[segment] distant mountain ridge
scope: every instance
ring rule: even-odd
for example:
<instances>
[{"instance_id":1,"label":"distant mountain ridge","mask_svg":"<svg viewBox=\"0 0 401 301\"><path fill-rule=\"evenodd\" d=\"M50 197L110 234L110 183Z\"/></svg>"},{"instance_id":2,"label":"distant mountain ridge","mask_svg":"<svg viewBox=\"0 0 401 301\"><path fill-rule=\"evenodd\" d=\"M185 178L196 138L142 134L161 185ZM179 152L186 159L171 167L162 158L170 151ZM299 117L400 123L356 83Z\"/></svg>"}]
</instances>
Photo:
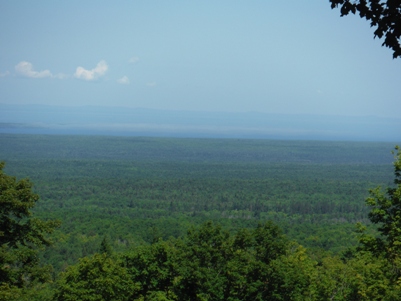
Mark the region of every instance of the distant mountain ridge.
<instances>
[{"instance_id":1,"label":"distant mountain ridge","mask_svg":"<svg viewBox=\"0 0 401 301\"><path fill-rule=\"evenodd\" d=\"M254 112L208 112L161 110L138 108L87 106L78 107L41 105L16 105L0 103L0 133L55 134L113 135L191 137L250 138L306 140L342 140L365 141L389 141L394 142L401 141L401 118L385 118L373 116L337 116L273 114Z\"/></svg>"}]
</instances>

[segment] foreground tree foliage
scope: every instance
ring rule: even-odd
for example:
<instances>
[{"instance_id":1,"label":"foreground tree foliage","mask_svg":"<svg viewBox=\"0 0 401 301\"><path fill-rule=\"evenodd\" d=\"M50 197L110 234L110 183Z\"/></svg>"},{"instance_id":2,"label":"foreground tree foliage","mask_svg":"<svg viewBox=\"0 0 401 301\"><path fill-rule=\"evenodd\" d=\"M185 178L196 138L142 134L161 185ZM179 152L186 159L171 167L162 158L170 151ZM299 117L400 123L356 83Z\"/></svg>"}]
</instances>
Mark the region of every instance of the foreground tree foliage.
<instances>
[{"instance_id":1,"label":"foreground tree foliage","mask_svg":"<svg viewBox=\"0 0 401 301\"><path fill-rule=\"evenodd\" d=\"M262 224L252 230L241 230L234 235L222 230L220 226L212 223L207 223L199 228L190 230L185 238L165 241L160 240L151 245L139 247L113 258L104 253L81 259L79 263L62 273L56 287L55 299L60 301L75 300L227 300L235 301L244 300L314 300L318 301L335 300L398 300L397 289L388 277L386 261L371 254L357 253L353 258L346 260L327 254L317 260L313 259L306 249L292 242L288 242L277 227L270 223ZM261 234L267 239L259 240Z\"/></svg>"},{"instance_id":2,"label":"foreground tree foliage","mask_svg":"<svg viewBox=\"0 0 401 301\"><path fill-rule=\"evenodd\" d=\"M357 0L353 1L347 0L330 0L332 9L339 6L341 7L341 16L347 15L351 13L355 14L357 11L361 18L367 19L370 23L371 27L375 27L374 36L381 38L385 37L382 45L387 47L393 50L393 58L401 57L401 47L400 43L401 31L401 2L392 0L383 1L377 0Z\"/></svg>"},{"instance_id":3,"label":"foreground tree foliage","mask_svg":"<svg viewBox=\"0 0 401 301\"><path fill-rule=\"evenodd\" d=\"M367 205L371 207L369 218L371 222L378 225L378 231L380 235L376 237L366 233L366 228L359 224L359 229L361 233L360 238L360 252L368 252L379 258L385 259L385 268L392 286L398 290L395 298L401 299L401 149L397 146L394 153L395 154L394 171L395 176L394 183L394 187L388 187L384 193L380 187L370 190L370 196L366 201Z\"/></svg>"},{"instance_id":4,"label":"foreground tree foliage","mask_svg":"<svg viewBox=\"0 0 401 301\"><path fill-rule=\"evenodd\" d=\"M120 265L118 261L109 257L107 253L97 254L91 257L86 257L81 259L78 265L69 267L66 272L62 273L60 282L58 282L57 293L55 297L56 300L71 301L81 300L84 301L100 301L105 300L110 301L114 300L118 301L131 300L130 297L137 289L126 269Z\"/></svg>"},{"instance_id":5,"label":"foreground tree foliage","mask_svg":"<svg viewBox=\"0 0 401 301\"><path fill-rule=\"evenodd\" d=\"M6 175L3 171L4 163L0 161L0 300L23 300L24 298L33 299L32 293L35 288L41 288L41 284L48 282L50 279L51 266L41 266L39 262L38 251L41 247L51 244L50 242L45 235L51 233L58 225L58 221L44 221L32 217L30 209L33 208L40 197L32 192L32 184L27 180L22 180L18 181L13 177Z\"/></svg>"},{"instance_id":6,"label":"foreground tree foliage","mask_svg":"<svg viewBox=\"0 0 401 301\"><path fill-rule=\"evenodd\" d=\"M81 260L78 265L70 268L62 276L58 283L56 296L57 300L254 300L303 300L308 293L312 278L308 275L308 269L304 268L304 261L307 257L303 248L287 251L289 245L279 228L270 222L260 225L253 230L242 230L233 236L218 225L209 222L196 229L191 229L185 238L166 241L161 240L149 246L141 246L113 260L104 254ZM308 260L309 268L314 265ZM109 269L113 263L116 269Z\"/></svg>"}]
</instances>

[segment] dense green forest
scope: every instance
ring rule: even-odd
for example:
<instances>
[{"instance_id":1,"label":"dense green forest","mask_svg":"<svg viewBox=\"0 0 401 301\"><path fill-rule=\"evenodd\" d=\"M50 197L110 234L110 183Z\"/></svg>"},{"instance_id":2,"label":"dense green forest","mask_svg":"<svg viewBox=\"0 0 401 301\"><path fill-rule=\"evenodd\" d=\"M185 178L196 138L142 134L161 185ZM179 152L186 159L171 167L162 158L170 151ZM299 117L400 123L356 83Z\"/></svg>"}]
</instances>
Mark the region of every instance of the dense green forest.
<instances>
[{"instance_id":1,"label":"dense green forest","mask_svg":"<svg viewBox=\"0 0 401 301\"><path fill-rule=\"evenodd\" d=\"M307 300L304 290L309 290L310 300L329 300L312 296L327 296L332 275L333 269L339 268L350 280L364 265L367 254L355 256L355 250L362 235L356 231L355 223L361 222L368 226L363 235L376 235L376 227L370 224L369 208L364 204L370 189L379 186L387 187L393 184L393 156L390 152L395 143L210 139L186 139L126 137L19 135L0 135L0 161L5 161L4 172L18 178L29 178L34 185L32 190L41 197L32 209L33 215L41 220L58 220L62 223L50 236L53 244L39 252L40 262L53 266L52 279L56 281L58 289L47 283L40 298L50 300L56 291L57 300L223 300ZM75 285L83 270L96 267L110 271L102 281L110 282L107 277L120 277L122 287L109 289L129 299L112 296L89 299L77 298ZM280 290L280 296L275 295L284 282L289 286L297 284L301 297L287 296ZM311 287L314 277L327 280L327 287ZM367 273L375 273L384 263L376 259ZM268 279L278 278L267 285L260 282L260 277ZM356 288L349 284L347 294ZM344 261L347 256L351 259L348 265ZM201 249L211 244L212 249ZM271 243L265 240L271 236Z\"/></svg>"}]
</instances>

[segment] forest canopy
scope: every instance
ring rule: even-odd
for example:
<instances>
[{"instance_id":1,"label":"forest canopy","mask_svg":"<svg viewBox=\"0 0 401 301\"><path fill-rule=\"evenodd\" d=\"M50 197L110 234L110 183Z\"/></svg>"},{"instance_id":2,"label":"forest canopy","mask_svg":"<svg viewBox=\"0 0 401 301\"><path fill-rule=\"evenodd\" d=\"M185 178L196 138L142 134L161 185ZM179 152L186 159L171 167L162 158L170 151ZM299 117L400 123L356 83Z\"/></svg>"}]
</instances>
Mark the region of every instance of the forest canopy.
<instances>
[{"instance_id":1,"label":"forest canopy","mask_svg":"<svg viewBox=\"0 0 401 301\"><path fill-rule=\"evenodd\" d=\"M36 219L44 221L57 216L65 223L51 235L56 244L39 253L36 245L30 244L35 255L34 266L46 272L41 278L18 287L14 280L35 280L28 274L3 279L0 300L331 300L400 300L399 216L401 156L399 148L395 149L394 184L380 174L390 171L387 161L380 156L382 145L360 143L284 142L159 139L97 138L83 139L44 137L37 150L29 141L32 137L12 137L6 148L20 150L7 155L16 174L32 174L39 192L45 196L38 203L38 195L32 191L31 180L18 180L2 172L1 200L10 200L10 196L27 196L29 212L20 222ZM372 187L375 183L389 186L386 190L373 188L367 200L368 208L356 234L341 232L346 219L331 219L330 210L338 210L338 216L347 216L340 209L346 195L356 190ZM312 244L327 235L343 244L345 238L355 240L355 244L339 251ZM339 208L318 206L327 192L333 198L345 188L339 200ZM143 241L129 244L122 228L127 228L128 232L143 231ZM270 209L287 210L278 206L280 202L289 204L292 211L276 212L275 222L266 214ZM2 263L3 270L22 267L21 257L14 257L18 261ZM238 209L223 214L231 206L243 207L241 215L233 216ZM294 227L300 229L298 236L289 237L285 232ZM44 263L64 263L52 272ZM311 196L316 197L316 207L303 207L302 203L311 203ZM322 210L311 223L313 210ZM276 197L280 200L275 207L268 207ZM22 254L16 249L9 249L10 254ZM331 232L320 232L327 225ZM66 263L63 256L75 259ZM308 246L301 245L300 241L309 242ZM23 194L18 187L26 187ZM362 197L356 193L351 199ZM210 200L214 193L218 198ZM366 182L373 177L375 182ZM377 228L368 223L369 219Z\"/></svg>"},{"instance_id":2,"label":"forest canopy","mask_svg":"<svg viewBox=\"0 0 401 301\"><path fill-rule=\"evenodd\" d=\"M9 176L3 172L4 162L0 162L0 300L11 298L19 299L28 294L42 284L47 282L51 279L50 275L51 267L40 265L38 252L41 247L51 245L47 235L51 233L60 224L56 221L44 221L40 219L32 217L31 209L35 206L40 196L32 192L32 185L30 181L25 179L17 181L15 177Z\"/></svg>"}]
</instances>

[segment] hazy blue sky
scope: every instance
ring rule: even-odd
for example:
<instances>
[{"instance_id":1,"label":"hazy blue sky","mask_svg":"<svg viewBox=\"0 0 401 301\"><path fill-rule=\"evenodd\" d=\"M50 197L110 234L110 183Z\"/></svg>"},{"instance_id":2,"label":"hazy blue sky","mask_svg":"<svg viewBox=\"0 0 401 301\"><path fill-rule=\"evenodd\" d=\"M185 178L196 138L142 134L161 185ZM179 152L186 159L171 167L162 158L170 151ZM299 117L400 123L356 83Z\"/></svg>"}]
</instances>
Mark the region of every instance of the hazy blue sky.
<instances>
[{"instance_id":1,"label":"hazy blue sky","mask_svg":"<svg viewBox=\"0 0 401 301\"><path fill-rule=\"evenodd\" d=\"M0 103L17 104L94 105L139 107L158 109L220 111L346 115L375 115L384 117L399 116L401 109L401 60L393 60L391 50L381 47L381 41L373 38L373 31L367 22L355 16L340 18L340 10L331 10L329 2L324 0L288 1L253 0L247 1L178 1L174 0L112 1L40 1L2 0L0 6Z\"/></svg>"}]
</instances>

